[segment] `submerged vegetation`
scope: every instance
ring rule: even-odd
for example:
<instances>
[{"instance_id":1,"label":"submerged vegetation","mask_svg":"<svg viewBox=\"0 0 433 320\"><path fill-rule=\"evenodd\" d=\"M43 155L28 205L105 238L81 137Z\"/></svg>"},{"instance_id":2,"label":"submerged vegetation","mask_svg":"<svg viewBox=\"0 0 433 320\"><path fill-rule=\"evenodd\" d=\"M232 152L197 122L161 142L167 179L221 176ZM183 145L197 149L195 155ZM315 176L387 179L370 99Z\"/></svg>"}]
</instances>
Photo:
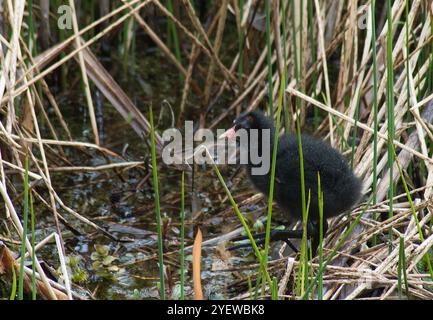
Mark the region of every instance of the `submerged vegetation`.
<instances>
[{"instance_id":1,"label":"submerged vegetation","mask_svg":"<svg viewBox=\"0 0 433 320\"><path fill-rule=\"evenodd\" d=\"M433 8L428 0L346 1L320 0L223 0L219 1L159 0L66 0L0 1L0 299L310 299L433 299L433 199ZM301 132L317 136L341 152L363 183L363 200L347 214L329 220L328 232L323 231L323 195L318 174L318 198L320 217L320 245L314 257L307 236L307 224L312 192L302 184L302 221L287 224L279 207L272 202L278 137L282 132L296 134L302 147ZM175 127L186 131L185 121L194 121L194 132L201 128L226 129L240 112L262 109L275 120L275 145L272 151L271 184L268 200L253 188L237 165L169 165L162 161L164 129ZM270 243L270 232L283 226L303 230L302 241L293 242L299 253L283 242ZM248 249L229 251L230 240L242 235L251 241ZM264 246L257 245L252 235L265 231ZM305 160L300 147L301 178ZM205 156L213 160L213 154L203 147Z\"/></svg>"}]
</instances>

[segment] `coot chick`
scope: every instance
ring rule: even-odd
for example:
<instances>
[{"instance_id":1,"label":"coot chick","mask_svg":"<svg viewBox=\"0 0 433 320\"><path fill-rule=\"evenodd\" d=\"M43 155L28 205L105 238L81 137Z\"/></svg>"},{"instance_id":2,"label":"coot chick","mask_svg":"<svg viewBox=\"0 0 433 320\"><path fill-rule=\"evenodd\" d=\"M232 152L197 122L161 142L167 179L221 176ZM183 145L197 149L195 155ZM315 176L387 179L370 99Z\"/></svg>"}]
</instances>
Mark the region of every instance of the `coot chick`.
<instances>
[{"instance_id":1,"label":"coot chick","mask_svg":"<svg viewBox=\"0 0 433 320\"><path fill-rule=\"evenodd\" d=\"M320 175L320 183L323 194L323 229L325 234L328 226L326 219L342 214L356 204L361 195L361 181L354 174L341 154L325 142L304 134L301 136L304 164L304 176L306 203L310 192L310 200L307 230L308 236L311 240L313 257L319 243L319 220L318 185L318 171ZM302 203L299 147L297 135L285 134L279 136L277 150L274 186L274 199L288 216L288 220L295 221L302 220ZM264 134L266 128L270 131L269 141L271 147L264 152L269 152L269 163L272 163L272 157L275 133L273 122L260 111L254 111L243 114L234 120L234 126L225 132L223 136L235 140L239 130L244 128L250 142L256 142L252 148L248 148L251 144L240 140L240 151L248 153L248 162L245 166L249 177L256 188L265 195L269 195L271 168L264 174L254 174L257 164L249 157L253 150L260 156L266 156L262 151L262 140L268 137ZM271 241L282 240L288 242L287 238L302 238L302 230L272 230L271 235ZM263 243L265 234L255 235L259 243ZM257 129L258 134L252 134L253 129Z\"/></svg>"}]
</instances>

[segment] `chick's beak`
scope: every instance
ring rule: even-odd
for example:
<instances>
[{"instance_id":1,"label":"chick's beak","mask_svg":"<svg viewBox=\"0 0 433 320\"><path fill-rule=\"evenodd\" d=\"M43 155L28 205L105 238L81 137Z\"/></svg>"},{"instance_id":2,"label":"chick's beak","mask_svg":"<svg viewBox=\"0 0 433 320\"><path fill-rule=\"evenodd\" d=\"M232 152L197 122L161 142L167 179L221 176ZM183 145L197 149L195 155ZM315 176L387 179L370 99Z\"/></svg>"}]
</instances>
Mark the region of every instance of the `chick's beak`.
<instances>
[{"instance_id":1,"label":"chick's beak","mask_svg":"<svg viewBox=\"0 0 433 320\"><path fill-rule=\"evenodd\" d=\"M235 127L233 127L229 129L221 135L220 135L218 139L221 139L228 138L228 140L231 140L235 138L236 134L236 132Z\"/></svg>"}]
</instances>

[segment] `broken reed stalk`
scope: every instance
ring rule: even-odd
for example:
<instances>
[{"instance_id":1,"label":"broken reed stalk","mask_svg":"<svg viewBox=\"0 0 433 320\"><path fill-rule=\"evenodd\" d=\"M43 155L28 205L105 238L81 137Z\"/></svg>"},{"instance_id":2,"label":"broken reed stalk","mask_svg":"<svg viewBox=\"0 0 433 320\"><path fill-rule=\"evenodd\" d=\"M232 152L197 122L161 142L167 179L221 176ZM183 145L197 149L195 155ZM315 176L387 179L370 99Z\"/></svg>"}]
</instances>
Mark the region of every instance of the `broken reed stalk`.
<instances>
[{"instance_id":1,"label":"broken reed stalk","mask_svg":"<svg viewBox=\"0 0 433 320\"><path fill-rule=\"evenodd\" d=\"M198 228L193 247L193 279L194 295L194 299L197 300L202 300L204 299L201 282L201 261L202 239L202 233L200 229L201 228Z\"/></svg>"}]
</instances>

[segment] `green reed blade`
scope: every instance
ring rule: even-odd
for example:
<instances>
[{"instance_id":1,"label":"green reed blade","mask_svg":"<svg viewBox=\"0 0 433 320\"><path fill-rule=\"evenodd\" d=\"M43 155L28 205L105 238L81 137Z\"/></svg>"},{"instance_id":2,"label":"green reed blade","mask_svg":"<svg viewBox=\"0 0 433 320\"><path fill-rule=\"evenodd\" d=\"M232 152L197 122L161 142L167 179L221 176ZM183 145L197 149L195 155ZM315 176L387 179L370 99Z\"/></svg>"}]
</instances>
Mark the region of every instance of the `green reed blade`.
<instances>
[{"instance_id":1,"label":"green reed blade","mask_svg":"<svg viewBox=\"0 0 433 320\"><path fill-rule=\"evenodd\" d=\"M416 212L415 208L410 192L408 188L407 183L400 165L394 146L392 145L391 150L392 148L392 154L395 160L395 162L397 166L406 195L409 202L412 214L414 218L419 236L422 242L425 240ZM422 258L424 259L426 264L427 264L428 270L431 278L433 281L433 270L430 259L430 255L428 251L425 256Z\"/></svg>"},{"instance_id":2,"label":"green reed blade","mask_svg":"<svg viewBox=\"0 0 433 320\"><path fill-rule=\"evenodd\" d=\"M393 90L394 84L393 61L392 54L393 36L392 23L391 0L387 0L387 39L386 52L387 86L387 98L388 142L388 159L389 173L390 179L388 196L389 200L389 205L388 218L391 218L393 215L393 203L394 191L393 174L394 158L392 154L392 148L395 135L394 120L394 94ZM388 234L388 237L391 242L392 239L392 231L390 227ZM390 246L389 250L392 250L390 241Z\"/></svg>"},{"instance_id":3,"label":"green reed blade","mask_svg":"<svg viewBox=\"0 0 433 320\"><path fill-rule=\"evenodd\" d=\"M185 189L184 185L185 181L185 173L186 172L182 171L181 200L181 227L180 234L181 238L180 257L180 274L181 296L181 300L185 300L184 291L184 284L185 280L184 267L185 262L184 247L184 242L185 220Z\"/></svg>"},{"instance_id":4,"label":"green reed blade","mask_svg":"<svg viewBox=\"0 0 433 320\"><path fill-rule=\"evenodd\" d=\"M266 29L267 51L267 56L268 78L268 97L269 101L268 112L270 117L272 118L273 116L273 86L272 79L273 75L272 66L272 57L271 34L271 25L270 20L271 22L270 11L270 0L265 0L266 20Z\"/></svg>"},{"instance_id":5,"label":"green reed blade","mask_svg":"<svg viewBox=\"0 0 433 320\"><path fill-rule=\"evenodd\" d=\"M373 71L373 108L374 116L373 123L374 121L373 150L373 172L372 193L372 197L373 205L375 205L377 201L376 199L377 195L377 168L378 134L378 90L377 67L377 62L376 55L377 57L376 46L376 33L375 10L375 0L371 0L371 7L372 15L371 19L372 27L372 49ZM377 234L373 238L373 247L377 242ZM374 219L378 220L377 214L374 214Z\"/></svg>"},{"instance_id":6,"label":"green reed blade","mask_svg":"<svg viewBox=\"0 0 433 320\"><path fill-rule=\"evenodd\" d=\"M29 193L28 177L29 177L28 170L29 172L29 163L28 156L26 156L25 163L24 191L24 197L23 220L24 218L23 227L22 240L21 244L20 261L20 267L18 283L18 299L23 301L23 295L24 273L24 265L26 248L27 232L28 223Z\"/></svg>"},{"instance_id":7,"label":"green reed blade","mask_svg":"<svg viewBox=\"0 0 433 320\"><path fill-rule=\"evenodd\" d=\"M35 237L35 219L33 201L33 197L31 192L30 191L29 195L31 222L31 237L32 257L32 300L36 300L37 291L36 290L36 265L35 246L36 242Z\"/></svg>"},{"instance_id":8,"label":"green reed blade","mask_svg":"<svg viewBox=\"0 0 433 320\"><path fill-rule=\"evenodd\" d=\"M17 281L16 276L15 267L13 264L11 268L12 270L12 285L10 297L10 300L15 300L17 288Z\"/></svg>"},{"instance_id":9,"label":"green reed blade","mask_svg":"<svg viewBox=\"0 0 433 320\"><path fill-rule=\"evenodd\" d=\"M272 300L279 300L278 291L278 287L277 278L275 277L273 277L272 281L272 285L271 296Z\"/></svg>"},{"instance_id":10,"label":"green reed blade","mask_svg":"<svg viewBox=\"0 0 433 320\"><path fill-rule=\"evenodd\" d=\"M278 105L277 114L277 121L275 129L274 138L271 169L270 184L270 188L268 198L267 225L266 223L265 251L265 265L267 262L267 258L269 247L270 237L270 233L272 214L273 203L274 189L275 173L276 169L276 162L277 156L279 135L281 120L281 115L282 105L284 90L284 86L286 74L285 70L283 70L282 78L280 82L280 88Z\"/></svg>"},{"instance_id":11,"label":"green reed blade","mask_svg":"<svg viewBox=\"0 0 433 320\"><path fill-rule=\"evenodd\" d=\"M212 165L216 174L226 193L235 212L244 228L251 243L255 254L259 261L263 272L270 288L272 287L272 281L267 270L265 259L263 259L262 255L259 250L250 230L246 222L239 209L237 204L233 198L230 191L227 186L216 164L212 161Z\"/></svg>"},{"instance_id":12,"label":"green reed blade","mask_svg":"<svg viewBox=\"0 0 433 320\"><path fill-rule=\"evenodd\" d=\"M323 192L321 191L321 187L320 172L317 172L318 180L318 196L319 218L319 269L323 268L323 235L324 237L323 230L323 221L324 223L323 216ZM318 279L318 300L323 300L323 274L320 274L319 278Z\"/></svg>"},{"instance_id":13,"label":"green reed blade","mask_svg":"<svg viewBox=\"0 0 433 320\"><path fill-rule=\"evenodd\" d=\"M164 271L163 248L162 230L161 223L160 200L159 195L158 176L157 161L156 157L155 134L154 121L153 114L152 105L149 105L150 120L151 130L151 143L152 165L152 169L153 179L155 198L155 205L156 219L158 239L158 247L159 269L160 281L161 299L165 301L165 290Z\"/></svg>"},{"instance_id":14,"label":"green reed blade","mask_svg":"<svg viewBox=\"0 0 433 320\"><path fill-rule=\"evenodd\" d=\"M337 252L343 245L348 236L350 235L353 230L358 224L366 210L369 208L372 201L371 196L369 200L367 203L363 208L361 212L356 218L350 225L349 227L340 238L340 239L330 254L328 258L324 264L320 267L319 268L316 276L307 289L304 294L304 296L308 296L309 293L317 283L319 278L324 272L329 263L331 262L337 253Z\"/></svg>"}]
</instances>

